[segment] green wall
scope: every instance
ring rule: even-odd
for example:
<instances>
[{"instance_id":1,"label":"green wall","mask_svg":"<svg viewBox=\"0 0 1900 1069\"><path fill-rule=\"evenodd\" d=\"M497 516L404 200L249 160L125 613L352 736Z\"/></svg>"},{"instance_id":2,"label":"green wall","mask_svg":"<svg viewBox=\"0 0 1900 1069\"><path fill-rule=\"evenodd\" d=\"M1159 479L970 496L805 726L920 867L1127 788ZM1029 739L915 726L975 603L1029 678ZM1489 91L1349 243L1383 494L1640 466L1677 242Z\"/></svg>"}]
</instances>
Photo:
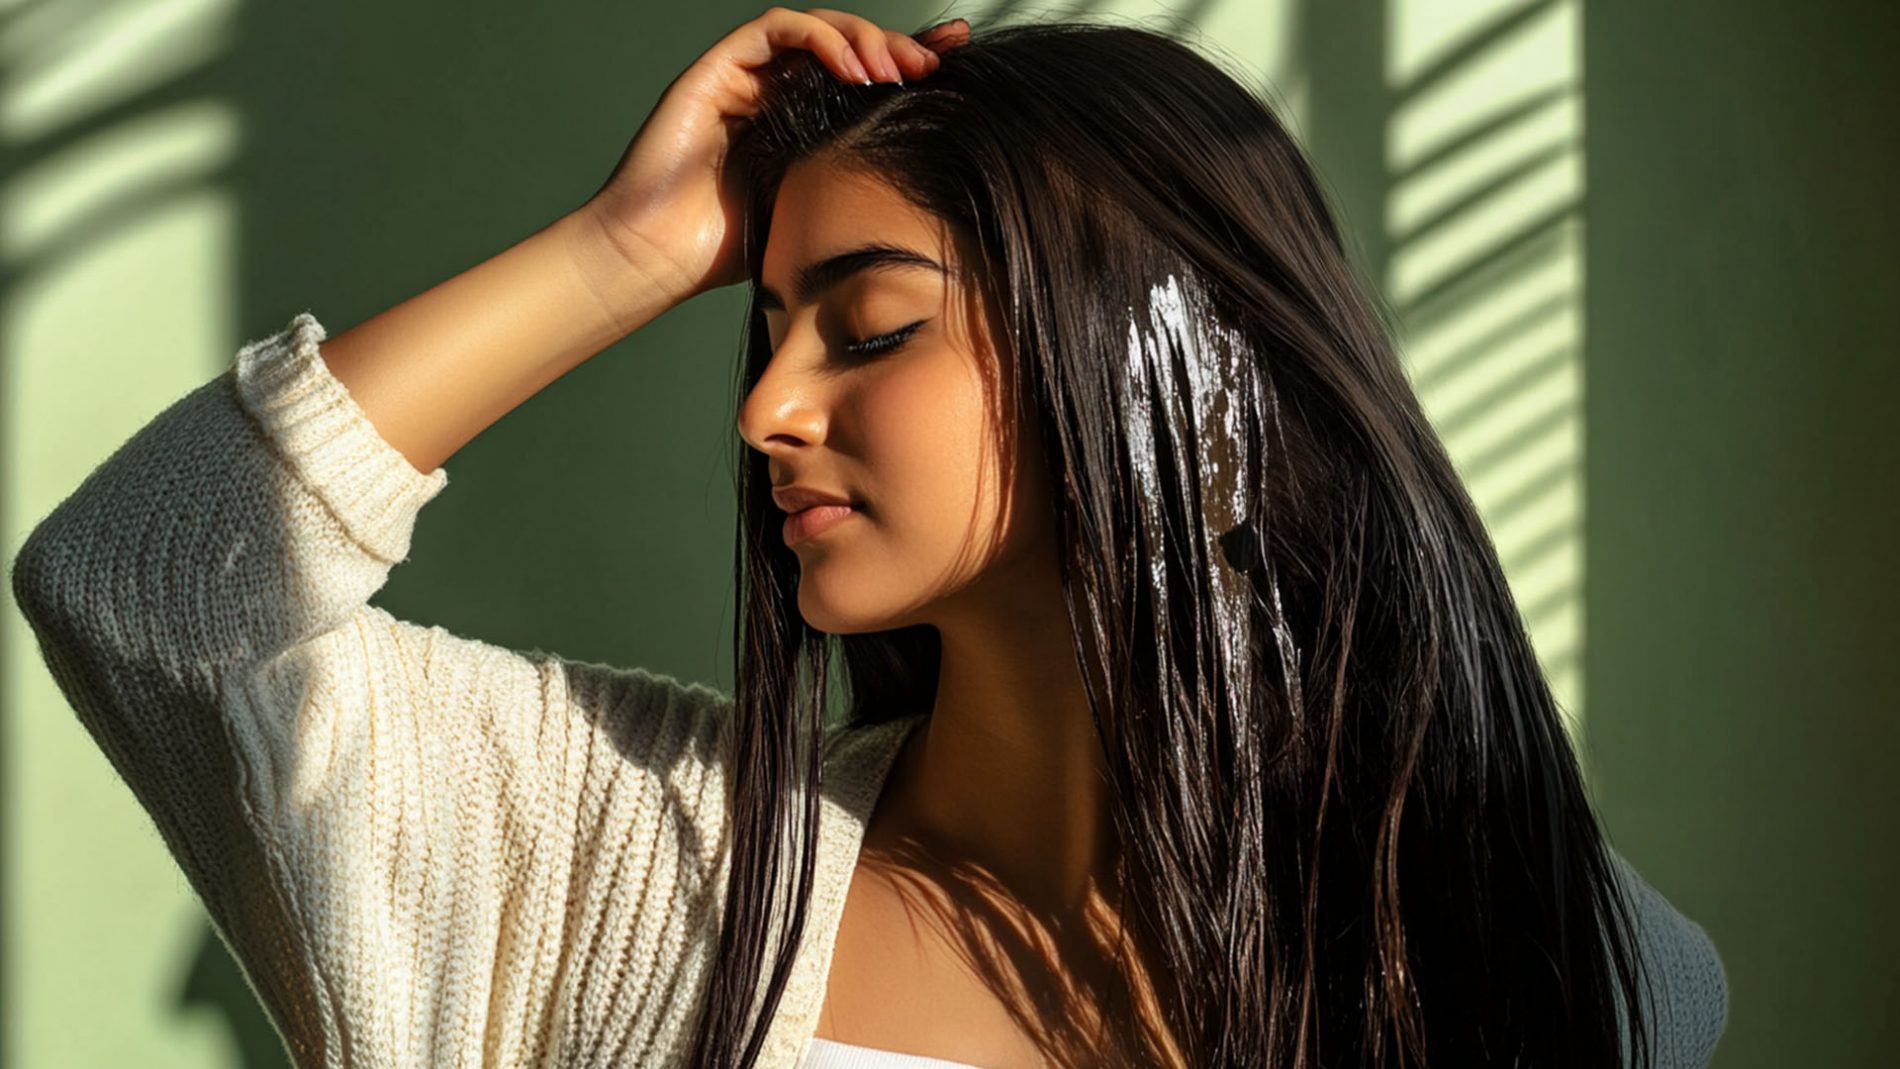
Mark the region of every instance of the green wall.
<instances>
[{"instance_id":1,"label":"green wall","mask_svg":"<svg viewBox=\"0 0 1900 1069\"><path fill-rule=\"evenodd\" d=\"M1900 1048L1900 940L1892 907L1900 898L1895 770L1900 764L1900 506L1900 207L1896 206L1897 23L1892 5L1688 1L1663 4L1590 4L1585 16L1590 115L1588 303L1590 742L1604 807L1629 856L1710 932L1724 956L1731 984L1731 1021L1716 1062L1722 1067L1893 1066Z\"/></svg>"}]
</instances>

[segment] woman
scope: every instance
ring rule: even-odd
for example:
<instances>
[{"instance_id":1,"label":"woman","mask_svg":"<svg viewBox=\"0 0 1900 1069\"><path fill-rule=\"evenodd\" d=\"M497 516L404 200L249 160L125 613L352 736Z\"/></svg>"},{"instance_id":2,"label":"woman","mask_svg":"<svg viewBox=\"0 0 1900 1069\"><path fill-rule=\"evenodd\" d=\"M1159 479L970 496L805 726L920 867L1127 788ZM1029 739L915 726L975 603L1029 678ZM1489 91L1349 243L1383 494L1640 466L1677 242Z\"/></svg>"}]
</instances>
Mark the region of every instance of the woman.
<instances>
[{"instance_id":1,"label":"woman","mask_svg":"<svg viewBox=\"0 0 1900 1069\"><path fill-rule=\"evenodd\" d=\"M911 38L839 11L772 9L723 38L672 83L608 180L584 206L500 255L332 339L307 312L152 421L32 533L13 582L61 687L161 829L301 1064L792 1065L1701 1065L1724 1024L1722 968L1706 938L1608 850L1486 533L1418 406L1299 152L1267 110L1218 69L1164 36L1108 26L1046 25L971 35L959 20ZM369 607L458 448L552 380L681 300L743 280L753 295L737 429L742 437L737 693L465 639ZM824 718L831 657L843 658L845 722Z\"/></svg>"}]
</instances>

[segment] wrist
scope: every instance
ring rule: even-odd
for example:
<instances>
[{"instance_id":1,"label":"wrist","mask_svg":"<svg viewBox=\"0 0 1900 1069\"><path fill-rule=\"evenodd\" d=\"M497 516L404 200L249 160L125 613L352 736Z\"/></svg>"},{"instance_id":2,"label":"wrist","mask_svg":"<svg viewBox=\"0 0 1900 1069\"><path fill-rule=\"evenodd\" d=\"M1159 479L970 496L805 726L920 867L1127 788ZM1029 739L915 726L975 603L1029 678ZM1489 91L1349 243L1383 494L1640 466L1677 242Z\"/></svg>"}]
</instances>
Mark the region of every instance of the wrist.
<instances>
[{"instance_id":1,"label":"wrist","mask_svg":"<svg viewBox=\"0 0 1900 1069\"><path fill-rule=\"evenodd\" d=\"M657 250L637 237L614 225L590 202L558 221L575 267L613 321L619 325L623 336L694 295L693 289Z\"/></svg>"}]
</instances>

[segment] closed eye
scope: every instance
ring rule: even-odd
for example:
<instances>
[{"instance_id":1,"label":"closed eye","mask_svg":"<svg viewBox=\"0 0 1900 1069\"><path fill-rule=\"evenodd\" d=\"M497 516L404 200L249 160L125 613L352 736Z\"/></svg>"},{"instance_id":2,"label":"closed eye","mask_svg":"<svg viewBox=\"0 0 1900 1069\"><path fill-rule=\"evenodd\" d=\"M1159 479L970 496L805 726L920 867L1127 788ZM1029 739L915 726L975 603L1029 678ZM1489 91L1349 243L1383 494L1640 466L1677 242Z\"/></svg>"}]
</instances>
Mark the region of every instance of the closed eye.
<instances>
[{"instance_id":1,"label":"closed eye","mask_svg":"<svg viewBox=\"0 0 1900 1069\"><path fill-rule=\"evenodd\" d=\"M848 343L844 347L846 352L856 356L871 355L886 352L896 348L921 326L924 321L918 321L897 330L860 341Z\"/></svg>"}]
</instances>

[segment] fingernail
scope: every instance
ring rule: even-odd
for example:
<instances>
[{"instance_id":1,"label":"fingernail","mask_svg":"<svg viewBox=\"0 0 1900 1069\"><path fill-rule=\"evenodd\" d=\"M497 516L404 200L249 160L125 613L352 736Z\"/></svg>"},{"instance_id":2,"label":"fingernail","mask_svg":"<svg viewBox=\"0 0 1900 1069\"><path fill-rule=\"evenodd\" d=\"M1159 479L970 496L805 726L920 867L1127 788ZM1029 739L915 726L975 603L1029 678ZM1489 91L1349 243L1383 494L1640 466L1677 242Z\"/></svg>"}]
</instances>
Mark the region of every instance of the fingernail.
<instances>
[{"instance_id":1,"label":"fingernail","mask_svg":"<svg viewBox=\"0 0 1900 1069\"><path fill-rule=\"evenodd\" d=\"M863 64L855 54L847 52L846 58L849 68L861 84L871 84L872 80Z\"/></svg>"}]
</instances>

